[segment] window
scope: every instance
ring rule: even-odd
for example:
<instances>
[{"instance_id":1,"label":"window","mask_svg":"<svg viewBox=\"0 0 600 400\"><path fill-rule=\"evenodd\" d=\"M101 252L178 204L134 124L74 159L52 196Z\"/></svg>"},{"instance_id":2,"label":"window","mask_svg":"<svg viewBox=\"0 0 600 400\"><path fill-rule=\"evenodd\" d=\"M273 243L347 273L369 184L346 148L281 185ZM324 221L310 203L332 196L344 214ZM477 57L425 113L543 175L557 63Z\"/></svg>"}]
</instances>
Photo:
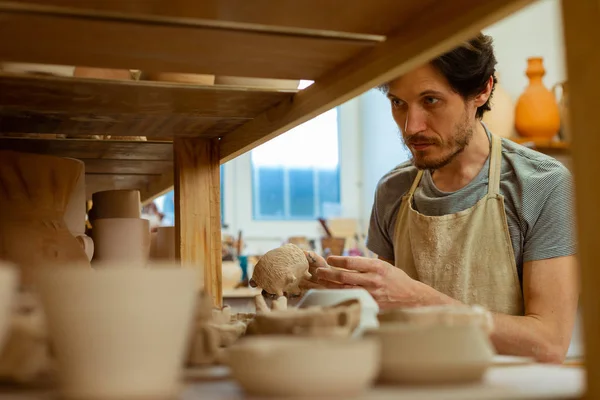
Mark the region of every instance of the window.
<instances>
[{"instance_id":1,"label":"window","mask_svg":"<svg viewBox=\"0 0 600 400\"><path fill-rule=\"evenodd\" d=\"M332 217L340 214L340 175L337 110L333 109L317 117L262 145L251 152L253 216L254 220L313 220L319 217Z\"/></svg>"},{"instance_id":2,"label":"window","mask_svg":"<svg viewBox=\"0 0 600 400\"><path fill-rule=\"evenodd\" d=\"M174 195L174 191L172 190L154 200L159 211L164 214L164 218L161 222L161 225L166 226L175 226L175 214ZM220 165L220 184L221 218L221 224L223 224L224 218L224 165Z\"/></svg>"}]
</instances>

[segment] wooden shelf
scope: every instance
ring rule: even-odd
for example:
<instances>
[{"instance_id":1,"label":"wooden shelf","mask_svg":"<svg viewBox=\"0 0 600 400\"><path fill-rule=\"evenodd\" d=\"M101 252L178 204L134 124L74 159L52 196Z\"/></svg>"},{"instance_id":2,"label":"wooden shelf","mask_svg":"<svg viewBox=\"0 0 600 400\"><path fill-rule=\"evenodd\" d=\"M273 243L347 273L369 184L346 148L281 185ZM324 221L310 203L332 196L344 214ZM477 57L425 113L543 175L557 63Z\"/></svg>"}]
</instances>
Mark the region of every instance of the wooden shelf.
<instances>
[{"instance_id":1,"label":"wooden shelf","mask_svg":"<svg viewBox=\"0 0 600 400\"><path fill-rule=\"evenodd\" d=\"M535 150L546 153L568 153L570 150L570 143L561 141L554 139L524 138L526 137L511 137L510 139L516 142L525 146L533 148Z\"/></svg>"}]
</instances>

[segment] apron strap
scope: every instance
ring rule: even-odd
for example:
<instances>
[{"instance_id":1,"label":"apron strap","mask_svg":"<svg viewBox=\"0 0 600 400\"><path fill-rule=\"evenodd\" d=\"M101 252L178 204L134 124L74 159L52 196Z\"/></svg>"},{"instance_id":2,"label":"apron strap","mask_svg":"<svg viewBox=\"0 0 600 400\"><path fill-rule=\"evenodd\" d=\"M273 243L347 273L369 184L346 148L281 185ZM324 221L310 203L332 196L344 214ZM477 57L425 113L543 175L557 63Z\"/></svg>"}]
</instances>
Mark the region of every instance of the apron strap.
<instances>
[{"instance_id":1,"label":"apron strap","mask_svg":"<svg viewBox=\"0 0 600 400\"><path fill-rule=\"evenodd\" d=\"M408 196L411 197L412 197L418 186L421 180L423 174L423 170L418 170L417 176L416 176L415 180L414 180L409 192L408 191Z\"/></svg>"},{"instance_id":2,"label":"apron strap","mask_svg":"<svg viewBox=\"0 0 600 400\"><path fill-rule=\"evenodd\" d=\"M488 188L488 194L493 195L500 193L500 181L501 169L502 147L501 138L492 134L492 140L490 160L490 166Z\"/></svg>"}]
</instances>

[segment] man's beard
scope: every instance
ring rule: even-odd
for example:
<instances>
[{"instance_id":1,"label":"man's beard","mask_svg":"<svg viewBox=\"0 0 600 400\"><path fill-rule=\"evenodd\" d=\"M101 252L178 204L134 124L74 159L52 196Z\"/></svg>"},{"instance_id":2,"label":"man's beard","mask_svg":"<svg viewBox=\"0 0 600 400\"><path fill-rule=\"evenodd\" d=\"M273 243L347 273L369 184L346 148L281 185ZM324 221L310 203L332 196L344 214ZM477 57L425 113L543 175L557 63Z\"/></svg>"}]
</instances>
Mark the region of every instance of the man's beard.
<instances>
[{"instance_id":1,"label":"man's beard","mask_svg":"<svg viewBox=\"0 0 600 400\"><path fill-rule=\"evenodd\" d=\"M462 122L457 124L454 128L454 133L449 142L445 143L441 142L438 137L432 138L428 138L422 135L418 134L408 137L403 137L405 146L411 151L412 156L411 160L414 166L421 170L436 170L444 167L454 160L459 154L463 152L470 142L473 136L474 130L465 117ZM434 146L441 150L443 154L437 158L425 157L425 151L420 155L421 151L416 151L416 156L409 146L412 143L433 142Z\"/></svg>"}]
</instances>

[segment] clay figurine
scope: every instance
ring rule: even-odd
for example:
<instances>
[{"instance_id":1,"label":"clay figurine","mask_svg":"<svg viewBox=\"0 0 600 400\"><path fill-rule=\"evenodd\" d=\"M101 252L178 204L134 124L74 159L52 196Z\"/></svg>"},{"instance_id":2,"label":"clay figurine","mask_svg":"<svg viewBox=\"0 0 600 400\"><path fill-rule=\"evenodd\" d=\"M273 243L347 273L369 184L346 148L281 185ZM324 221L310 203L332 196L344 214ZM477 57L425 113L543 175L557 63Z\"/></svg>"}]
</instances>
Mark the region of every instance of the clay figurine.
<instances>
[{"instance_id":1,"label":"clay figurine","mask_svg":"<svg viewBox=\"0 0 600 400\"><path fill-rule=\"evenodd\" d=\"M292 244L287 244L278 248L271 250L262 256L254 268L252 278L249 282L251 287L259 287L268 293L277 295L279 297L285 295L301 295L299 284L302 279L310 279L312 275L308 272L309 264L304 252L298 247Z\"/></svg>"}]
</instances>

